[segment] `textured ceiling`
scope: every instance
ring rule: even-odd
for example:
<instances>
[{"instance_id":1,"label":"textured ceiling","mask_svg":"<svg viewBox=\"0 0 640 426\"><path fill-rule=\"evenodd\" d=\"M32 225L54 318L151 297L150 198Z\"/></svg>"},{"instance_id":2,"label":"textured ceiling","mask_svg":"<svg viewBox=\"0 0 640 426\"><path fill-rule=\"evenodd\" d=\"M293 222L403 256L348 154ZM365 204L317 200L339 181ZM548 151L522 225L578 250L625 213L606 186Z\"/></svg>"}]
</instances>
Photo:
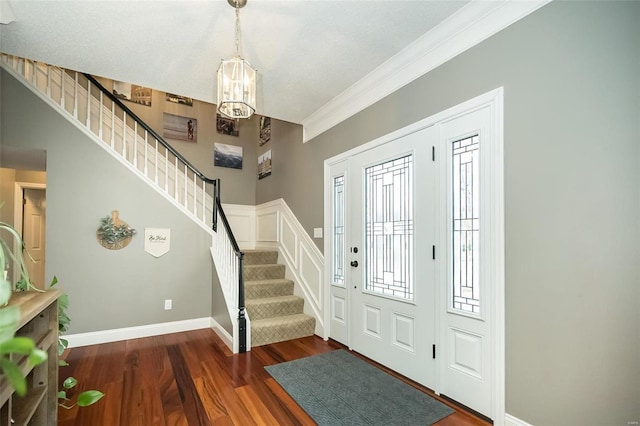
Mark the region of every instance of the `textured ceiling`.
<instances>
[{"instance_id":1,"label":"textured ceiling","mask_svg":"<svg viewBox=\"0 0 640 426\"><path fill-rule=\"evenodd\" d=\"M0 51L104 77L145 86L214 103L215 74L221 58L233 55L235 11L225 0L194 1L190 0L71 1L67 0L1 0L10 6L16 21L0 26ZM360 1L288 0L284 1L250 0L240 13L243 43L243 56L258 69L261 79L258 113L284 120L299 123L342 92L465 5L469 1L435 0L392 0Z\"/></svg>"}]
</instances>

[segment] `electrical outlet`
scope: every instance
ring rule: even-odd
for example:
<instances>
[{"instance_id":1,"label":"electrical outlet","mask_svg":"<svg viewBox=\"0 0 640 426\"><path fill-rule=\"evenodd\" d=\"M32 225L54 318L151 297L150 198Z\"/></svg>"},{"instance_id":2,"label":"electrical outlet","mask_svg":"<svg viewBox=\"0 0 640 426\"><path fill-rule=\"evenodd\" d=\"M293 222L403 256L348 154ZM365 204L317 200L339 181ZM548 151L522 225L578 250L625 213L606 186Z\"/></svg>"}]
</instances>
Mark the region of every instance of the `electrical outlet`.
<instances>
[{"instance_id":1,"label":"electrical outlet","mask_svg":"<svg viewBox=\"0 0 640 426\"><path fill-rule=\"evenodd\" d=\"M166 299L164 302L164 309L167 310L171 310L172 308L172 299Z\"/></svg>"}]
</instances>

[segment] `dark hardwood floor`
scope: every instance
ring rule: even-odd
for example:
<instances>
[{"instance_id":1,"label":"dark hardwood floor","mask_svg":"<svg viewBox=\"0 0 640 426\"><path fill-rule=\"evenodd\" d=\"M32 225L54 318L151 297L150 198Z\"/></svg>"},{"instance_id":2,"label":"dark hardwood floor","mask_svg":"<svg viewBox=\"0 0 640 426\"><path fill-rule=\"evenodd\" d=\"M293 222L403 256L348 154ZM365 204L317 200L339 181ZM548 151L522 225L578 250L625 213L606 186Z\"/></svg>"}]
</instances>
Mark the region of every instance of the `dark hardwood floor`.
<instances>
[{"instance_id":1,"label":"dark hardwood floor","mask_svg":"<svg viewBox=\"0 0 640 426\"><path fill-rule=\"evenodd\" d=\"M59 426L73 426L230 425L313 425L313 421L262 367L342 348L340 344L332 341L326 342L316 336L257 347L245 354L233 354L211 329L187 332L77 348L68 351L64 357L71 365L60 368L60 382L69 375L79 379L79 385L70 395L89 389L100 389L106 396L93 406L68 410L59 409ZM490 424L441 399L457 411L436 424L442 426L486 425ZM431 391L395 374L402 380L437 398Z\"/></svg>"}]
</instances>

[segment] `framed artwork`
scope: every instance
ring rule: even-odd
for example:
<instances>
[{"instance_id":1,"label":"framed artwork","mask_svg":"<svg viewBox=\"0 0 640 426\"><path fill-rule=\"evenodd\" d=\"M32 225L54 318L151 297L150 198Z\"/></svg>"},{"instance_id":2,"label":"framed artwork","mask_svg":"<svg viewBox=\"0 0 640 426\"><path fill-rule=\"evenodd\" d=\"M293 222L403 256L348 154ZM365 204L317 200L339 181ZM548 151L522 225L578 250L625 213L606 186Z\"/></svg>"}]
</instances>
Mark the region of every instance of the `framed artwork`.
<instances>
[{"instance_id":1,"label":"framed artwork","mask_svg":"<svg viewBox=\"0 0 640 426\"><path fill-rule=\"evenodd\" d=\"M179 95L174 94L170 93L166 93L166 101L174 103L176 103L188 106L193 106L193 99Z\"/></svg>"},{"instance_id":2,"label":"framed artwork","mask_svg":"<svg viewBox=\"0 0 640 426\"><path fill-rule=\"evenodd\" d=\"M165 138L193 142L197 142L197 120L193 118L179 116L167 113L163 113L163 137Z\"/></svg>"},{"instance_id":3,"label":"framed artwork","mask_svg":"<svg viewBox=\"0 0 640 426\"><path fill-rule=\"evenodd\" d=\"M221 114L216 114L216 126L217 132L222 134L234 136L239 136L238 124L237 124L236 120L227 118L220 115Z\"/></svg>"},{"instance_id":4,"label":"framed artwork","mask_svg":"<svg viewBox=\"0 0 640 426\"><path fill-rule=\"evenodd\" d=\"M260 121L259 142L259 146L263 145L269 141L271 137L271 121L270 117L261 116Z\"/></svg>"},{"instance_id":5,"label":"framed artwork","mask_svg":"<svg viewBox=\"0 0 640 426\"><path fill-rule=\"evenodd\" d=\"M152 92L150 88L113 80L113 90L112 92L114 96L121 100L125 100L147 106L151 106Z\"/></svg>"},{"instance_id":6,"label":"framed artwork","mask_svg":"<svg viewBox=\"0 0 640 426\"><path fill-rule=\"evenodd\" d=\"M224 167L238 169L242 169L243 161L243 147L218 143L214 143L214 166Z\"/></svg>"},{"instance_id":7,"label":"framed artwork","mask_svg":"<svg viewBox=\"0 0 640 426\"><path fill-rule=\"evenodd\" d=\"M258 176L259 180L271 175L272 169L272 162L271 149L258 157Z\"/></svg>"}]
</instances>

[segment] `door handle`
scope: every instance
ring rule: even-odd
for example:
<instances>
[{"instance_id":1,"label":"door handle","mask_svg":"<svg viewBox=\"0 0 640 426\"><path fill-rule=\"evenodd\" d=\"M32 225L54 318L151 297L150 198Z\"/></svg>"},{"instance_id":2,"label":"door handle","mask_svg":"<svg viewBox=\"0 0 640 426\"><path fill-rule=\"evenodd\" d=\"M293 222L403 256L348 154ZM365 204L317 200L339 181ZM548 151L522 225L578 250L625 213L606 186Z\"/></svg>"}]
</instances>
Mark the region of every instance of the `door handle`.
<instances>
[{"instance_id":1,"label":"door handle","mask_svg":"<svg viewBox=\"0 0 640 426\"><path fill-rule=\"evenodd\" d=\"M355 261L351 261L350 264L353 267L358 267L358 261L354 260Z\"/></svg>"}]
</instances>

